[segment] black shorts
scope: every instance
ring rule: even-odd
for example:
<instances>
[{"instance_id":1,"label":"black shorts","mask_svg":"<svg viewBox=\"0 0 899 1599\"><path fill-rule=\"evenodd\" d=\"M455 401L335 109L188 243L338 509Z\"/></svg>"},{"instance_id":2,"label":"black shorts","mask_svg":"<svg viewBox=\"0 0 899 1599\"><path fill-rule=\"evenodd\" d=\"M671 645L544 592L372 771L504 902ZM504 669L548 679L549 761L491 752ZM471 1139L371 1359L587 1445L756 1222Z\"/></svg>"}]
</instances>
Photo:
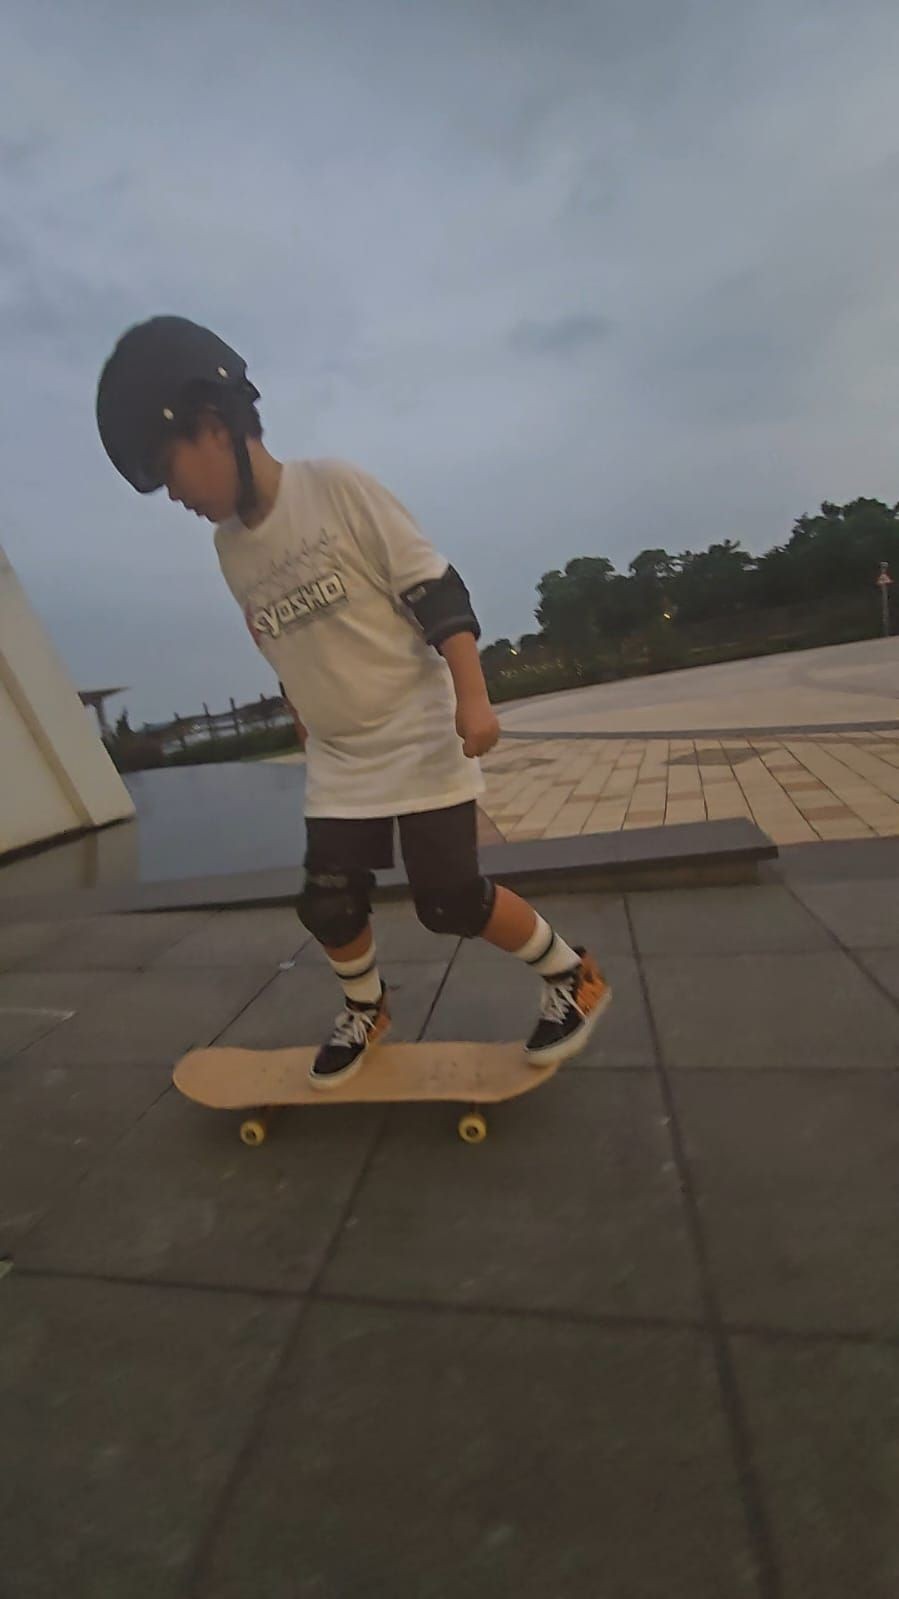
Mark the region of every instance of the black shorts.
<instances>
[{"instance_id":1,"label":"black shorts","mask_svg":"<svg viewBox=\"0 0 899 1599\"><path fill-rule=\"evenodd\" d=\"M449 884L455 887L480 876L477 841L477 809L474 799L454 806L401 816L365 819L307 818L306 871L389 870L394 864L394 821L398 826L402 854L412 892L438 891Z\"/></svg>"}]
</instances>

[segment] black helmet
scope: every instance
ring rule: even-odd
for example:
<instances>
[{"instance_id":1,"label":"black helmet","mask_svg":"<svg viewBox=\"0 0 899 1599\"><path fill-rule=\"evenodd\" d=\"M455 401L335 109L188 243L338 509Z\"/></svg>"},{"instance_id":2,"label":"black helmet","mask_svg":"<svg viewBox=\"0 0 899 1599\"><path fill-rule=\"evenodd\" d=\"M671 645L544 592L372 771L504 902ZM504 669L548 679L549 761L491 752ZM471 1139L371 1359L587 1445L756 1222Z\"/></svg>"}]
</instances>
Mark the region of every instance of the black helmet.
<instances>
[{"instance_id":1,"label":"black helmet","mask_svg":"<svg viewBox=\"0 0 899 1599\"><path fill-rule=\"evenodd\" d=\"M196 410L198 387L204 394L204 402L219 410L234 439L243 508L253 503L253 482L240 418L260 395L246 376L246 362L212 331L179 316L158 316L129 329L118 342L100 375L95 412L103 446L117 470L141 493L152 492L163 485L160 463L163 445Z\"/></svg>"}]
</instances>

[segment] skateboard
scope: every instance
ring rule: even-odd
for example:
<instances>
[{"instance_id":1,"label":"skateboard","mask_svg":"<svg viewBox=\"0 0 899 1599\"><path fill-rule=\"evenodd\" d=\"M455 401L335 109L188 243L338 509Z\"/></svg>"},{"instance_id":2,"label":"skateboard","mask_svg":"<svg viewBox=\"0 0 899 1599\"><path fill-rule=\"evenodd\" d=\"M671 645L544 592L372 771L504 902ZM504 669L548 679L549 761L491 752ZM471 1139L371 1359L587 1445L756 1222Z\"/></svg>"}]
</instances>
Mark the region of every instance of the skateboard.
<instances>
[{"instance_id":1,"label":"skateboard","mask_svg":"<svg viewBox=\"0 0 899 1599\"><path fill-rule=\"evenodd\" d=\"M482 1142L487 1134L487 1120L479 1106L518 1097L539 1086L556 1073L559 1063L533 1067L525 1058L522 1043L426 1042L382 1044L373 1049L358 1073L344 1084L327 1089L313 1087L307 1074L317 1051L313 1046L260 1050L221 1046L190 1051L176 1064L173 1083L186 1098L210 1108L248 1112L240 1122L240 1137L248 1147L264 1142L274 1114L286 1106L409 1101L448 1101L470 1106L457 1122L459 1138L470 1144Z\"/></svg>"}]
</instances>

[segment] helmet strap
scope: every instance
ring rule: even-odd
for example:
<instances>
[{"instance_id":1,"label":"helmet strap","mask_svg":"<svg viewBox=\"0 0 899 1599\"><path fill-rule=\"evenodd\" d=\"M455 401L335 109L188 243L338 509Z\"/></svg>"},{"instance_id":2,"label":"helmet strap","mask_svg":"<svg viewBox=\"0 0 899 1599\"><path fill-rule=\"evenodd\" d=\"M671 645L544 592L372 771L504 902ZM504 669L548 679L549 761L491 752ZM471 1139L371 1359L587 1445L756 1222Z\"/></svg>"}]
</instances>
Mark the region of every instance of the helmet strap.
<instances>
[{"instance_id":1,"label":"helmet strap","mask_svg":"<svg viewBox=\"0 0 899 1599\"><path fill-rule=\"evenodd\" d=\"M241 520L246 521L247 516L251 515L256 506L257 496L256 487L245 437L240 431L232 429L231 435L238 477L238 496L236 509Z\"/></svg>"}]
</instances>

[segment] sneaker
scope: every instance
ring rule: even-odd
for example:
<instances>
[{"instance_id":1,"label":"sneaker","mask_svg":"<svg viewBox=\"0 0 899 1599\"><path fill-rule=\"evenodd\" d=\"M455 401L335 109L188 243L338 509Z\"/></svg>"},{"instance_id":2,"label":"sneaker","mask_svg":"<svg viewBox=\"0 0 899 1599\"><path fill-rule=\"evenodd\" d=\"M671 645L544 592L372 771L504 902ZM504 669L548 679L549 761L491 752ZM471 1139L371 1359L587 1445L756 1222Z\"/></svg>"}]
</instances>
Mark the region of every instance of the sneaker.
<instances>
[{"instance_id":1,"label":"sneaker","mask_svg":"<svg viewBox=\"0 0 899 1599\"><path fill-rule=\"evenodd\" d=\"M382 983L381 1000L375 1005L360 1004L348 1001L346 1007L337 1017L331 1035L319 1051L310 1070L310 1080L315 1086L327 1089L345 1082L359 1070L369 1049L381 1041L389 1030L390 1022L386 989Z\"/></svg>"},{"instance_id":2,"label":"sneaker","mask_svg":"<svg viewBox=\"0 0 899 1599\"><path fill-rule=\"evenodd\" d=\"M570 971L545 979L540 1018L525 1046L525 1056L535 1066L558 1064L574 1056L584 1048L595 1026L612 1000L612 992L593 958L579 947L580 963Z\"/></svg>"}]
</instances>

